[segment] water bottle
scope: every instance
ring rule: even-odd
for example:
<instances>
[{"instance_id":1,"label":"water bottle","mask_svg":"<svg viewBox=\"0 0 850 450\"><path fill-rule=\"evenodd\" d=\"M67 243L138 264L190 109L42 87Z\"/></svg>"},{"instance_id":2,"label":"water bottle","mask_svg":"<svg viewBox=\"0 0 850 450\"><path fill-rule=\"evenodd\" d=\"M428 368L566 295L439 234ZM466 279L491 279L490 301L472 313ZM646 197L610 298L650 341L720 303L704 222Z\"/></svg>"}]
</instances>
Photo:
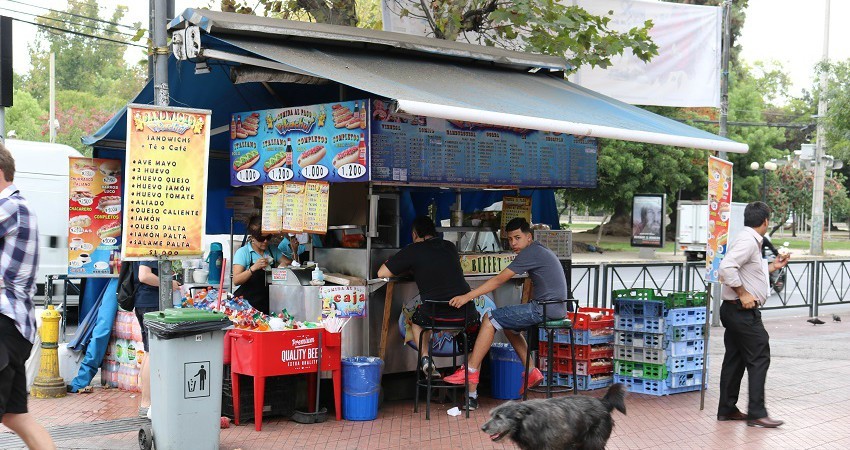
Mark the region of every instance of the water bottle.
<instances>
[{"instance_id":1,"label":"water bottle","mask_svg":"<svg viewBox=\"0 0 850 450\"><path fill-rule=\"evenodd\" d=\"M311 283L313 285L323 285L324 283L324 276L322 271L319 267L317 264L312 272Z\"/></svg>"}]
</instances>

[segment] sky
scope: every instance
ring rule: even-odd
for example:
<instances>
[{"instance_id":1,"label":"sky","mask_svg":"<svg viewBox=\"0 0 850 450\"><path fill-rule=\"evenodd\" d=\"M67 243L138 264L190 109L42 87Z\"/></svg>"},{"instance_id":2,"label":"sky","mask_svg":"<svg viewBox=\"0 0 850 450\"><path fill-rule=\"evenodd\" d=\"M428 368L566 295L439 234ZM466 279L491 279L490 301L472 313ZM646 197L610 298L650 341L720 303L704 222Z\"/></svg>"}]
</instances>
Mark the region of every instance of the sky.
<instances>
[{"instance_id":1,"label":"sky","mask_svg":"<svg viewBox=\"0 0 850 450\"><path fill-rule=\"evenodd\" d=\"M814 68L822 54L825 0L749 0L744 27L739 42L744 60L749 62L762 61L779 61L790 76L793 84L789 94L798 96L804 88L810 90L814 80ZM841 18L850 17L850 0L831 0L830 60L844 60L850 58L850 27L840 22ZM36 27L16 21L14 26L14 70L21 75L29 70L29 57L26 44L35 41ZM9 8L39 15L47 11L38 5L50 4L51 8L63 10L68 0L53 0L49 2L40 2L36 0L0 0L0 14L31 20L31 15L10 12ZM109 17L116 6L122 3L130 8L122 23L130 24L140 20L146 27L148 20L148 0L100 0L101 17ZM208 4L209 0L175 0L178 13L189 7L195 7ZM128 53L128 61L138 61L140 48L133 48Z\"/></svg>"}]
</instances>

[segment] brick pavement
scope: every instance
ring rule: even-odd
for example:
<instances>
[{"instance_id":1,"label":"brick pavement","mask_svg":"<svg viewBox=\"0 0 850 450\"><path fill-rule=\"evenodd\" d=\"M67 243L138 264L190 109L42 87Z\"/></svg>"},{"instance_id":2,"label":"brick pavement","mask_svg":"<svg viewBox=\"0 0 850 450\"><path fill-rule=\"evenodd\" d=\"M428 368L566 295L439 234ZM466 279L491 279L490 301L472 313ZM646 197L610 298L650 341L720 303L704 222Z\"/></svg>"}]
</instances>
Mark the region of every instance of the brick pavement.
<instances>
[{"instance_id":1,"label":"brick pavement","mask_svg":"<svg viewBox=\"0 0 850 450\"><path fill-rule=\"evenodd\" d=\"M756 429L739 422L716 422L715 417L719 371L723 353L722 328L711 328L709 382L704 411L699 410L699 392L662 397L631 394L627 397L628 415L614 413L616 423L608 449L808 449L850 449L850 391L847 387L850 376L850 306L842 305L821 310L845 315L845 322L835 323L823 316L827 324L815 327L805 322L804 310L765 312L765 324L771 336L772 366L768 375L767 398L770 415L787 422L779 429ZM488 417L487 411L499 402L482 397L482 407L467 418L446 416L447 405L433 405L431 422L424 420L424 412L413 414L411 401L383 404L377 420L368 422L329 421L323 424L303 425L280 419L266 419L262 432L256 432L251 423L221 431L221 449L395 449L413 446L437 449L472 448L476 449L515 448L508 442L494 443L478 428ZM94 393L71 395L62 399L30 400L30 407L37 419L46 426L86 423L134 416L138 401L137 395L117 390L96 389ZM136 432L127 432L72 440L57 440L59 447L65 449L137 449ZM739 407L747 408L743 399ZM601 390L590 395L603 395ZM9 431L0 426L0 433ZM740 398L746 399L745 389Z\"/></svg>"}]
</instances>

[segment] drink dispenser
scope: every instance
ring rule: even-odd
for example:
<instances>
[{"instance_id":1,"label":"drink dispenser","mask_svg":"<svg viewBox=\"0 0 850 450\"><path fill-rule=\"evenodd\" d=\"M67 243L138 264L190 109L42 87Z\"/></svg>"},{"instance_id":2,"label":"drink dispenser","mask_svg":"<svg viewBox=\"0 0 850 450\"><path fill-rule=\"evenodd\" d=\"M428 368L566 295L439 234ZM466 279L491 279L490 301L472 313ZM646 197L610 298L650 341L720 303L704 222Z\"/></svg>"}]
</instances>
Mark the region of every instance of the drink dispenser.
<instances>
[{"instance_id":1,"label":"drink dispenser","mask_svg":"<svg viewBox=\"0 0 850 450\"><path fill-rule=\"evenodd\" d=\"M208 283L212 285L218 285L221 279L223 256L223 249L221 243L215 242L210 245L209 254L206 261L209 265Z\"/></svg>"}]
</instances>

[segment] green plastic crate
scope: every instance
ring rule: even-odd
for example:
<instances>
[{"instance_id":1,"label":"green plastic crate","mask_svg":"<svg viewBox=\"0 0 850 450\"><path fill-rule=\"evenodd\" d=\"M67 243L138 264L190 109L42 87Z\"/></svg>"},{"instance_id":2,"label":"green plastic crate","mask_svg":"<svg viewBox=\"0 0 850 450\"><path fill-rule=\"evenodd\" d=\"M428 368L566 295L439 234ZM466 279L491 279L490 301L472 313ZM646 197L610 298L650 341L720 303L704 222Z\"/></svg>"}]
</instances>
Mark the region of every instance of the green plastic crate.
<instances>
[{"instance_id":1,"label":"green plastic crate","mask_svg":"<svg viewBox=\"0 0 850 450\"><path fill-rule=\"evenodd\" d=\"M671 293L664 299L665 307L669 309L678 308L696 307L705 306L707 298L705 292L699 291L693 291L689 292L685 292Z\"/></svg>"},{"instance_id":2,"label":"green plastic crate","mask_svg":"<svg viewBox=\"0 0 850 450\"><path fill-rule=\"evenodd\" d=\"M631 289L612 290L612 299L616 301L620 299L633 300L650 300L663 301L666 299L658 292L649 288L635 288Z\"/></svg>"},{"instance_id":3,"label":"green plastic crate","mask_svg":"<svg viewBox=\"0 0 850 450\"><path fill-rule=\"evenodd\" d=\"M667 368L665 364L653 364L630 361L619 360L615 360L614 369L614 373L620 375L634 377L657 380L665 380L667 376Z\"/></svg>"}]
</instances>

